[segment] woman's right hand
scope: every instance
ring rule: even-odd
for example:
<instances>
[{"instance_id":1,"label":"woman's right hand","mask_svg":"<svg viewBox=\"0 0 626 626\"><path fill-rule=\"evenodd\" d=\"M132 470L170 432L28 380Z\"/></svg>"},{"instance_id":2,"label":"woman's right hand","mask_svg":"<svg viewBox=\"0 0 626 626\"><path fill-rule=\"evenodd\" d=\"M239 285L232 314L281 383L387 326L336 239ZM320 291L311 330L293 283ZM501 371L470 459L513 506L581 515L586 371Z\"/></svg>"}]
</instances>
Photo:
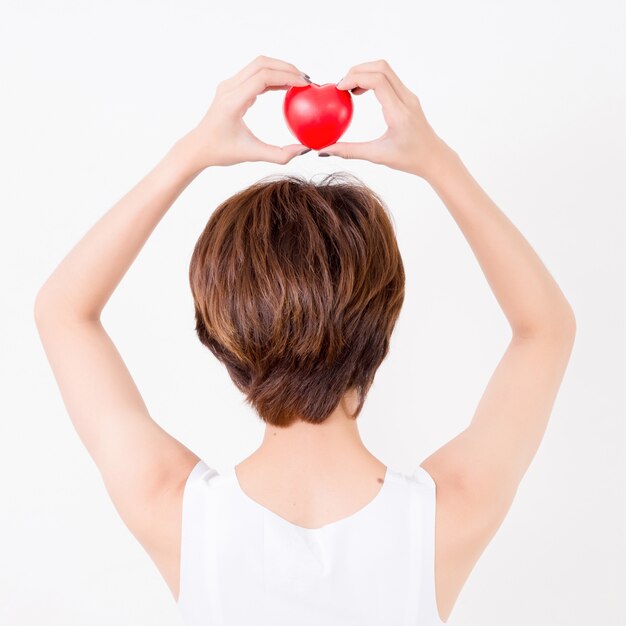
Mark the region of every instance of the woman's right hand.
<instances>
[{"instance_id":1,"label":"woman's right hand","mask_svg":"<svg viewBox=\"0 0 626 626\"><path fill-rule=\"evenodd\" d=\"M362 159L427 178L436 166L438 157L450 149L435 132L427 121L418 98L401 81L385 60L379 60L354 66L337 85L338 90L351 90L354 95L359 95L371 89L382 106L384 119L388 127L384 134L375 140L364 142L338 142L321 149L320 154L328 154L350 159Z\"/></svg>"}]
</instances>

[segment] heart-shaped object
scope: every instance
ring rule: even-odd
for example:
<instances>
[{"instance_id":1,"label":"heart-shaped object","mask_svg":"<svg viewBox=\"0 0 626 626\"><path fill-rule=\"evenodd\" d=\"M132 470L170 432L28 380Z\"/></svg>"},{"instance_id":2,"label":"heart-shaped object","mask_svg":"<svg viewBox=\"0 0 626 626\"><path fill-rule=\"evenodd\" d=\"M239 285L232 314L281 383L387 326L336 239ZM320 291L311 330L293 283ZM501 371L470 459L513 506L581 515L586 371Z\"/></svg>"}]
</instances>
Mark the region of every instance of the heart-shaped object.
<instances>
[{"instance_id":1,"label":"heart-shaped object","mask_svg":"<svg viewBox=\"0 0 626 626\"><path fill-rule=\"evenodd\" d=\"M283 106L283 112L289 129L299 142L312 149L318 150L338 141L348 127L352 118L353 108L352 97L348 90L338 90L335 84L330 83L319 85L313 83L307 86L292 86L286 93Z\"/></svg>"}]
</instances>

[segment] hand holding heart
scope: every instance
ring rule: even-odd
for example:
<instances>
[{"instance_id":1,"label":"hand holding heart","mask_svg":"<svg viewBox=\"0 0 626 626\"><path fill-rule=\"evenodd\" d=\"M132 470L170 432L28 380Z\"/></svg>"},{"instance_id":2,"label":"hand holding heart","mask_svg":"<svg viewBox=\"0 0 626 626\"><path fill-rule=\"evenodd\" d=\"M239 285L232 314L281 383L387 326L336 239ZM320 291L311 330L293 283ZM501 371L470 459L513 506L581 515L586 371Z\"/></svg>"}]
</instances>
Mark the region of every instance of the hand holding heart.
<instances>
[{"instance_id":1,"label":"hand holding heart","mask_svg":"<svg viewBox=\"0 0 626 626\"><path fill-rule=\"evenodd\" d=\"M345 158L363 159L395 169L415 174L422 177L428 177L436 163L436 157L449 148L442 139L438 137L426 119L419 100L400 80L387 62L382 60L354 66L337 85L337 90L352 90L353 95L360 95L371 89L382 106L383 115L388 127L384 134L375 140L366 142L340 142L325 146L323 152Z\"/></svg>"},{"instance_id":2,"label":"hand holding heart","mask_svg":"<svg viewBox=\"0 0 626 626\"><path fill-rule=\"evenodd\" d=\"M287 89L292 86L305 86L311 84L293 64L261 55L231 78L222 82L217 86L213 102L199 124L185 136L185 143L190 151L195 168L199 170L212 165L224 166L253 161L266 161L274 163L284 164L307 148L301 144L291 144L280 147L264 143L254 135L243 121L243 116L256 100L256 97L271 90Z\"/></svg>"},{"instance_id":3,"label":"hand holding heart","mask_svg":"<svg viewBox=\"0 0 626 626\"><path fill-rule=\"evenodd\" d=\"M323 149L322 154L361 159L425 177L429 174L439 154L449 148L436 134L424 116L419 100L400 80L386 61L376 61L354 66L338 84L317 85L306 79L297 67L281 60L260 56L236 74L218 85L213 102L201 121L185 138L185 145L190 151L194 166L199 170L212 165L229 165L252 161L263 161L286 164L294 157L311 149ZM269 90L287 90L283 110L290 130L301 142L279 147L262 142L247 127L242 118L258 96ZM388 127L383 135L371 141L347 143L338 141L347 128L352 118L352 94L360 95L371 89L382 106L383 115Z\"/></svg>"}]
</instances>

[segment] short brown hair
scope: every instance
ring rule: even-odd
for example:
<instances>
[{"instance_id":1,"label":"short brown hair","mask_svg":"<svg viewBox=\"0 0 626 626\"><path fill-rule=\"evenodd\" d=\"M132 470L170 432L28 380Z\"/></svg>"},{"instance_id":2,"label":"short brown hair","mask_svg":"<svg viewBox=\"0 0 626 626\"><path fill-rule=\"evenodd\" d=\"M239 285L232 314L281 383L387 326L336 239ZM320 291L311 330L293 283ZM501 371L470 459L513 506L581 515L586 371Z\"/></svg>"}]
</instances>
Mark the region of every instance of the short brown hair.
<instances>
[{"instance_id":1,"label":"short brown hair","mask_svg":"<svg viewBox=\"0 0 626 626\"><path fill-rule=\"evenodd\" d=\"M352 417L358 417L377 369L388 352L390 337L404 301L405 272L385 201L353 174L337 172L325 175L318 183L293 174L268 176L233 195L216 207L195 246L190 263L189 278L194 301L197 336L226 367L231 378L264 422L283 428L298 420L320 424L334 410L348 390L357 389L359 405Z\"/></svg>"}]
</instances>

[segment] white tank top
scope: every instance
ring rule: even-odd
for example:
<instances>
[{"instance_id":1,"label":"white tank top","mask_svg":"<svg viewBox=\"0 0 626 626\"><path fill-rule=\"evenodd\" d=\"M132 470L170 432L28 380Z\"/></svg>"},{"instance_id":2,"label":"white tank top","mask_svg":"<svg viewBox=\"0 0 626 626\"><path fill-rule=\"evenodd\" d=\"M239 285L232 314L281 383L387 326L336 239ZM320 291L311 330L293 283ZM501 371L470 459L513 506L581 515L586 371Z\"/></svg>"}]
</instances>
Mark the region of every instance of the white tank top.
<instances>
[{"instance_id":1,"label":"white tank top","mask_svg":"<svg viewBox=\"0 0 626 626\"><path fill-rule=\"evenodd\" d=\"M179 597L177 604L185 626L442 626L435 597L434 554L436 485L429 473L420 465L410 477L388 467L383 485L373 500L350 516L314 529L301 527L290 522L250 498L240 486L233 467L221 474L201 460L192 470L186 482L183 498Z\"/></svg>"}]
</instances>

